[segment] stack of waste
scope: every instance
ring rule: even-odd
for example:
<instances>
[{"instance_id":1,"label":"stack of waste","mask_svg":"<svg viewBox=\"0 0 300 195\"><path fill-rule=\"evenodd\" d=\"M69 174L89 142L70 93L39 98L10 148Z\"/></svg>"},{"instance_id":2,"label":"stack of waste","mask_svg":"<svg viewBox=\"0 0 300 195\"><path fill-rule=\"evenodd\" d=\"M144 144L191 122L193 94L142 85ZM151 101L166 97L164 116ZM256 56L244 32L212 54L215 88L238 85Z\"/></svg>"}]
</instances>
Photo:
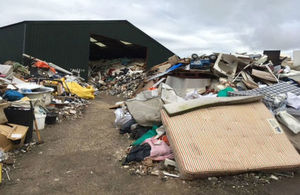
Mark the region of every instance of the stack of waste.
<instances>
[{"instance_id":1,"label":"stack of waste","mask_svg":"<svg viewBox=\"0 0 300 195\"><path fill-rule=\"evenodd\" d=\"M92 86L87 83L78 75L68 71L55 64L41 60L23 53L24 61L28 63L23 65L17 62L12 61L8 61L4 64L0 66L0 162L4 163L2 171L9 180L9 173L8 175L9 166L5 166L10 162L12 151L20 151L24 153L30 149L35 143L40 144L44 142L40 134L40 130L44 129L46 125L54 124L63 120L73 120L82 117L84 111L89 103L88 99L94 99L96 90ZM33 132L36 131L37 142L33 142Z\"/></svg>"},{"instance_id":2,"label":"stack of waste","mask_svg":"<svg viewBox=\"0 0 300 195\"><path fill-rule=\"evenodd\" d=\"M145 63L143 59L138 59L118 58L120 59L108 60L103 60L90 62L91 76L88 82L92 84L96 87L102 92L112 95L119 95L126 98L129 98L133 96L139 85L145 78L144 67Z\"/></svg>"},{"instance_id":3,"label":"stack of waste","mask_svg":"<svg viewBox=\"0 0 300 195\"><path fill-rule=\"evenodd\" d=\"M124 102L118 102L110 108L115 109L116 118L115 123L121 134L129 134L130 139L135 139L127 150L127 154L123 159L123 166L142 174L154 174L175 177L180 177L189 179L249 171L270 170L277 170L300 167L300 156L296 150L300 151L300 55L294 55L294 59L282 55L277 51L265 51L261 54L234 53L236 54L214 53L207 55L192 54L190 58L181 58L172 55L167 61L157 65L148 70L144 79L139 85L135 94ZM170 162L173 166L172 172L167 172L167 167L161 168L160 164ZM250 160L247 155L252 155Z\"/></svg>"},{"instance_id":4,"label":"stack of waste","mask_svg":"<svg viewBox=\"0 0 300 195\"><path fill-rule=\"evenodd\" d=\"M64 98L60 97L57 97L53 99L54 108L47 108L50 110L55 113L58 113L58 122L60 122L64 120L74 120L80 118L82 118L84 112L89 103L87 100L80 98L67 98L69 97Z\"/></svg>"}]
</instances>

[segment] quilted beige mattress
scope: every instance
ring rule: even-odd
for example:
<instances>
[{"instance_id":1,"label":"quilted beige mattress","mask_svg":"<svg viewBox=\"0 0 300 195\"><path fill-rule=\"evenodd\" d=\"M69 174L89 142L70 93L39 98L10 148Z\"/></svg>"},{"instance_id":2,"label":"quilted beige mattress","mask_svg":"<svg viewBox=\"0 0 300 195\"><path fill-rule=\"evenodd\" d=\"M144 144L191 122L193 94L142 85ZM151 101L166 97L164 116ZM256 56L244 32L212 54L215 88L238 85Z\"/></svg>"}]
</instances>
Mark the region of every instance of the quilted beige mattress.
<instances>
[{"instance_id":1,"label":"quilted beige mattress","mask_svg":"<svg viewBox=\"0 0 300 195\"><path fill-rule=\"evenodd\" d=\"M222 106L204 108L171 117L167 114L165 110L161 110L163 124L165 125L168 138L175 155L181 176L186 179L200 177L238 173L247 171L288 169L300 167L300 156L292 145L272 114L267 109L263 103L259 102L254 103Z\"/></svg>"}]
</instances>

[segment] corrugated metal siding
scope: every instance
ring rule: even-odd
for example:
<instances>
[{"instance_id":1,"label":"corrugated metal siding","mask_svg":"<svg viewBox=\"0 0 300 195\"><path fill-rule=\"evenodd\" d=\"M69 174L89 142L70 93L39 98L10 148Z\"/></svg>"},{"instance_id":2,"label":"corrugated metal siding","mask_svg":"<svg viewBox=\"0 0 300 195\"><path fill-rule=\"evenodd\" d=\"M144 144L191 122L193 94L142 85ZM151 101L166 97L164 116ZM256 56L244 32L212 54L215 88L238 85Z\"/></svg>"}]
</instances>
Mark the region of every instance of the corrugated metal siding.
<instances>
[{"instance_id":1,"label":"corrugated metal siding","mask_svg":"<svg viewBox=\"0 0 300 195\"><path fill-rule=\"evenodd\" d=\"M147 59L147 67L149 68L166 60L169 56L173 55L173 53L153 39L138 29L127 21L25 21L26 26L25 53L33 56L56 64L69 70L74 69L78 69L85 70L83 77L87 76L88 63L89 57L89 40L90 34L97 34L111 38L130 42L139 45L147 47L148 58ZM23 49L22 44L14 44L18 48L18 52L12 53L11 57L16 56L21 57L20 52ZM0 29L0 31L14 31L18 32L16 25L15 25ZM12 41L11 39L3 44L8 46ZM20 33L15 36L24 37ZM6 37L10 35L6 34L3 36ZM3 49L3 48L0 44L0 48Z\"/></svg>"},{"instance_id":2,"label":"corrugated metal siding","mask_svg":"<svg viewBox=\"0 0 300 195\"><path fill-rule=\"evenodd\" d=\"M3 63L8 60L13 60L21 63L22 59L23 44L24 38L24 23L20 23L20 24L15 25L5 28L0 29L0 63Z\"/></svg>"},{"instance_id":3,"label":"corrugated metal siding","mask_svg":"<svg viewBox=\"0 0 300 195\"><path fill-rule=\"evenodd\" d=\"M89 54L89 36L81 28L83 27L76 25L53 24L51 23L29 23L27 28L26 41L26 45L25 49L26 53L33 56L56 64L68 70L75 69L82 69L86 71Z\"/></svg>"}]
</instances>

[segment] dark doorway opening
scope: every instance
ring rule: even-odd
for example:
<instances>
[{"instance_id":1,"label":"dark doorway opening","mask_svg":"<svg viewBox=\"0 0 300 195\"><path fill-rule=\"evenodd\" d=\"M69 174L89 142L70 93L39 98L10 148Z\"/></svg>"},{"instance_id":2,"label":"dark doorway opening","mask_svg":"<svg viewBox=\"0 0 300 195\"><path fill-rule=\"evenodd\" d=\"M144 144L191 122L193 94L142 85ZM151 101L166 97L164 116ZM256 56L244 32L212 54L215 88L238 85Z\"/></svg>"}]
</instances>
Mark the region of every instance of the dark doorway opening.
<instances>
[{"instance_id":1,"label":"dark doorway opening","mask_svg":"<svg viewBox=\"0 0 300 195\"><path fill-rule=\"evenodd\" d=\"M90 61L95 61L103 59L107 59L126 58L141 58L146 59L147 53L147 49L148 48L124 41L110 38L99 35L92 34L90 37L90 53L89 57Z\"/></svg>"}]
</instances>

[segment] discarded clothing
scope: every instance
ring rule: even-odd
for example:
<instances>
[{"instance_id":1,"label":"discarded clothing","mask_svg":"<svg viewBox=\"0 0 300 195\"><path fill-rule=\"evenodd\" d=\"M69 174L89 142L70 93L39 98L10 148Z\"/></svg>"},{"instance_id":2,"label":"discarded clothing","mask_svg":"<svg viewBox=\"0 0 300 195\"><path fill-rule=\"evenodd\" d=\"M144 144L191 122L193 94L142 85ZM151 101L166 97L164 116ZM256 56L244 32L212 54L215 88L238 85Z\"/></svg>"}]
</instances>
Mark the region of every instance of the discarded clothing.
<instances>
[{"instance_id":1,"label":"discarded clothing","mask_svg":"<svg viewBox=\"0 0 300 195\"><path fill-rule=\"evenodd\" d=\"M127 156L124 162L122 163L123 165L133 161L139 162L143 160L147 157L151 155L150 154L151 149L150 145L146 143L141 145L135 146L131 149L129 154Z\"/></svg>"},{"instance_id":2,"label":"discarded clothing","mask_svg":"<svg viewBox=\"0 0 300 195\"><path fill-rule=\"evenodd\" d=\"M135 124L137 122L133 119L131 119L125 123L120 129L120 134L130 133L131 131L131 125Z\"/></svg>"},{"instance_id":3,"label":"discarded clothing","mask_svg":"<svg viewBox=\"0 0 300 195\"><path fill-rule=\"evenodd\" d=\"M288 92L287 95L287 105L288 105L296 109L300 109L300 95L298 95L298 96L292 93Z\"/></svg>"},{"instance_id":4,"label":"discarded clothing","mask_svg":"<svg viewBox=\"0 0 300 195\"><path fill-rule=\"evenodd\" d=\"M156 129L159 128L155 125L154 125L151 130L147 131L147 133L146 133L141 137L135 141L132 145L134 146L139 145L145 141L145 140L154 136L157 135Z\"/></svg>"},{"instance_id":5,"label":"discarded clothing","mask_svg":"<svg viewBox=\"0 0 300 195\"><path fill-rule=\"evenodd\" d=\"M228 97L228 95L229 97L228 92L233 91L234 91L234 89L230 87L228 87L224 89L219 91L217 97Z\"/></svg>"},{"instance_id":6,"label":"discarded clothing","mask_svg":"<svg viewBox=\"0 0 300 195\"><path fill-rule=\"evenodd\" d=\"M155 139L156 138L148 138L142 143L144 144L148 143L151 147L150 156L152 160L161 161L161 160L165 160L166 158L170 159L174 159L174 156L171 149L164 141Z\"/></svg>"},{"instance_id":7,"label":"discarded clothing","mask_svg":"<svg viewBox=\"0 0 300 195\"><path fill-rule=\"evenodd\" d=\"M150 128L151 130L151 127L145 127L138 125L136 128L131 130L131 134L130 136L131 138L136 140L137 139L138 139L143 136L143 135L149 131Z\"/></svg>"},{"instance_id":8,"label":"discarded clothing","mask_svg":"<svg viewBox=\"0 0 300 195\"><path fill-rule=\"evenodd\" d=\"M17 91L11 90L7 90L4 95L3 98L4 99L8 100L9 101L14 101L22 99L24 96L24 95Z\"/></svg>"}]
</instances>

